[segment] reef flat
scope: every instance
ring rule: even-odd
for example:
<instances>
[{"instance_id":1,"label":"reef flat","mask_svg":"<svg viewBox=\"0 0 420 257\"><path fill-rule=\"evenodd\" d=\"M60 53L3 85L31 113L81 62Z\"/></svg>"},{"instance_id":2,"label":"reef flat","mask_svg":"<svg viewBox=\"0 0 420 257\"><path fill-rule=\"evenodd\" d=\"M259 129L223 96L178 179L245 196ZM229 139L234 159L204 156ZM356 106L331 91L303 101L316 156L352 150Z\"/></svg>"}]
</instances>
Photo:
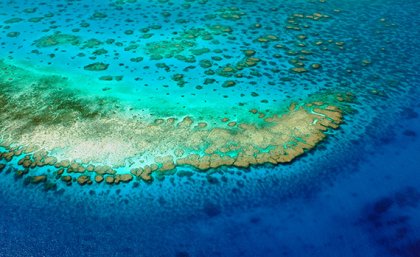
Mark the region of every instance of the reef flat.
<instances>
[{"instance_id":1,"label":"reef flat","mask_svg":"<svg viewBox=\"0 0 420 257\"><path fill-rule=\"evenodd\" d=\"M249 110L249 116L257 115L263 120L260 124L229 122L222 127L211 126L212 122L196 119L192 116L178 117L161 117L150 120L115 110L118 100L110 98L104 99L99 98L91 99L78 95L77 91L66 89L71 82L65 77L55 76L36 75L24 69L2 63L1 67L0 130L3 139L0 145L9 150L0 154L1 158L10 161L15 157L19 158L18 163L23 170L18 171L22 175L27 174L31 168L47 166L55 167L59 178L67 183L71 181L69 174L77 173L77 180L81 185L92 182L93 178L99 183L104 180L109 183L131 180L133 175L147 181L152 181L152 172L164 172L173 170L180 166L190 166L202 170L224 166L247 167L251 165L268 163L275 164L289 162L316 146L325 136L324 132L330 128L337 128L342 121L342 112L337 106L321 101L302 103L292 103L288 109L278 115L266 116L254 109ZM31 178L32 184L46 181L45 175L38 175ZM117 174L116 168L130 166L130 173Z\"/></svg>"}]
</instances>

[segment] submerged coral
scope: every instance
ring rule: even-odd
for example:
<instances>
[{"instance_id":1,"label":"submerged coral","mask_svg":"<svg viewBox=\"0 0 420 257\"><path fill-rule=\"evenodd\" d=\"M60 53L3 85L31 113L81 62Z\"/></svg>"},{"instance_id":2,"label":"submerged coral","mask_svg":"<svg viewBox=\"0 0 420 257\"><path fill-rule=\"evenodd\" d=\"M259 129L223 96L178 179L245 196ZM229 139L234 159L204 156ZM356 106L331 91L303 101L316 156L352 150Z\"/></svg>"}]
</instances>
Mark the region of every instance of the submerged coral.
<instances>
[{"instance_id":1,"label":"submerged coral","mask_svg":"<svg viewBox=\"0 0 420 257\"><path fill-rule=\"evenodd\" d=\"M0 134L7 139L0 143L10 151L1 154L2 158L9 160L23 153L27 154L18 162L25 169L48 165L64 171L60 173L66 183L72 182L65 177L72 173L80 174L76 181L81 185L90 184L93 180L99 183L104 179L99 177L92 179L90 173L104 176L107 183L129 182L133 178L128 174L116 174L115 168L124 166L127 160L132 161L131 174L150 182L152 173L172 170L179 166L187 165L203 170L224 166L247 167L251 165L270 163L275 164L289 162L311 149L326 136L324 132L330 128L337 128L342 121L342 112L340 108L327 102L313 101L306 103L292 104L288 110L267 117L255 109L250 111L250 116L257 114L261 120L259 124L243 121L229 121L228 117L223 120L229 124L222 126L206 126L213 121L198 120L192 116L176 117L163 117L151 120L126 116L122 113L114 111L112 106L117 103L110 98L90 101L73 90L64 91L60 88L68 82L66 78L32 74L26 70L9 65L3 64L1 79L1 112ZM22 75L22 80L8 82L9 75L18 73ZM32 178L31 183L37 183L46 179ZM20 90L25 93L18 97L13 93ZM34 83L29 88L27 83ZM32 100L35 95L37 102Z\"/></svg>"}]
</instances>

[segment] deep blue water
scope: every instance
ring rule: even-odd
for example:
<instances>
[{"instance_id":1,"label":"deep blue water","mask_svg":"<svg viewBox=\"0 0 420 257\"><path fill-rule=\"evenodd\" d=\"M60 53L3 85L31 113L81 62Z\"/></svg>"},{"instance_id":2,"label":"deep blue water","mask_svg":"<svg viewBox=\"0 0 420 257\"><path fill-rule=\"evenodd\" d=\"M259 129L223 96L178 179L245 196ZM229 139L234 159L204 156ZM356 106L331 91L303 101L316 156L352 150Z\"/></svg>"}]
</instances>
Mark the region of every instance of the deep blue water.
<instances>
[{"instance_id":1,"label":"deep blue water","mask_svg":"<svg viewBox=\"0 0 420 257\"><path fill-rule=\"evenodd\" d=\"M136 206L131 202L114 202L106 196L88 195L81 196L80 202L43 192L27 190L8 195L2 185L1 197L0 252L2 256L234 256L420 256L420 176L418 159L420 155L419 138L420 119L418 106L409 116L401 114L401 121L375 140L375 151L360 151L345 163L333 164L328 172L339 173L336 177L327 181L320 181L316 187L304 189L304 194L290 195L279 199L275 197L262 197L250 200L260 203L245 208L236 205L222 211L217 204L211 204L191 215L171 217L165 210L165 204L161 205L162 210L153 210L151 215L136 213ZM90 201L109 201L99 209L92 209ZM132 212L117 211L129 207ZM25 194L38 194L35 199ZM146 211L138 205L137 211ZM135 203L141 205L141 200Z\"/></svg>"},{"instance_id":2,"label":"deep blue water","mask_svg":"<svg viewBox=\"0 0 420 257\"><path fill-rule=\"evenodd\" d=\"M245 170L229 169L214 175L214 180L179 178L175 176L149 185L143 184L137 187L131 184L114 187L80 187L76 185L46 192L39 186L26 186L7 171L0 174L0 256L156 256L190 257L201 256L344 256L378 257L399 256L420 257L420 122L419 25L420 4L415 1L373 1L363 10L363 3L354 6L360 8L360 30L349 32L349 37L367 36L358 40L367 43L372 36L372 45L364 44L349 51L355 55L344 55L342 62L357 71L357 75L348 77L339 72L335 73L331 66L340 62L326 61L329 70L321 75L320 81L314 79L309 94L326 84L343 80L342 89L347 87L355 92L360 91L358 103L354 104L355 114L349 115L344 124L314 151L304 155L292 164L277 167L267 166ZM378 29L373 21L383 16L400 23L397 30L383 36L385 45L391 45L390 52L381 56L372 51L380 45L381 37L363 34ZM369 55L376 66L365 70L359 69L352 58ZM373 87L383 90L390 96L375 100L365 92ZM348 14L341 25L347 24L349 29L357 28L357 22L345 20L352 16ZM346 29L341 27L342 31L328 31L342 36ZM302 91L294 90L290 95L295 98ZM343 7L351 7L353 1L343 2ZM394 79L399 81L398 87L392 88ZM333 58L335 54L317 57ZM348 39L349 48L355 47ZM331 1L333 6L341 4ZM249 4L253 1L239 1ZM371 17L376 12L378 17Z\"/></svg>"}]
</instances>

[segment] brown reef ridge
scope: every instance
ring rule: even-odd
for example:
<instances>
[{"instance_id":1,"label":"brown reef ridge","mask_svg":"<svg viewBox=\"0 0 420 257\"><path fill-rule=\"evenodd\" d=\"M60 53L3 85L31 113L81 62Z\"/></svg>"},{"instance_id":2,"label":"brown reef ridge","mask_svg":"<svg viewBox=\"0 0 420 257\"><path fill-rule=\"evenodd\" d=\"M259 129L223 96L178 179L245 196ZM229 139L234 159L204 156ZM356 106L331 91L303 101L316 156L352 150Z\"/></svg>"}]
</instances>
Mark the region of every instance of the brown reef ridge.
<instances>
[{"instance_id":1,"label":"brown reef ridge","mask_svg":"<svg viewBox=\"0 0 420 257\"><path fill-rule=\"evenodd\" d=\"M275 115L265 117L256 109L250 109L249 116L258 115L264 121L260 124L230 121L224 126L210 126L211 121L195 120L194 115L181 117L161 117L151 121L126 116L114 110L106 112L114 102L98 99L101 103L100 107L73 92L61 90L59 94L54 90L56 84L64 83L61 77L37 77L17 67L3 64L0 84L0 134L3 139L0 144L6 151L0 153L0 160L10 161L15 158L19 158L18 164L22 168L20 175L29 177L28 182L35 184L48 181L62 181L68 184L75 182L81 185L87 185L104 181L108 184L128 183L136 178L149 182L153 180L153 173L162 173L174 170L181 166L190 166L202 171L227 166L245 168L252 165L288 163L313 148L326 137L325 131L338 128L342 121L343 111L336 105L339 101L318 101L311 101L307 103L291 103L289 109ZM53 179L45 174L30 177L31 170L46 166L55 168ZM7 76L19 74L19 79L9 81ZM125 167L126 173L116 172L119 167ZM28 80L35 86L27 86ZM340 100L347 96L340 95Z\"/></svg>"}]
</instances>

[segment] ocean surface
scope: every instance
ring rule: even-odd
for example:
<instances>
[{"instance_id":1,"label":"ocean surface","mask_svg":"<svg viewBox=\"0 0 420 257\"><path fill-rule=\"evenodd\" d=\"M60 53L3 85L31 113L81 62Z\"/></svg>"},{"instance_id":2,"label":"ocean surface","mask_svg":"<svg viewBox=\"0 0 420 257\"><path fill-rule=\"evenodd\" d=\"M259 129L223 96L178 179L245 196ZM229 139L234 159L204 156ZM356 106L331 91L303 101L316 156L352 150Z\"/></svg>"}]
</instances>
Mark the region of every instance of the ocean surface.
<instances>
[{"instance_id":1,"label":"ocean surface","mask_svg":"<svg viewBox=\"0 0 420 257\"><path fill-rule=\"evenodd\" d=\"M245 256L420 257L420 5L416 0L297 0L237 1L201 0L66 0L48 1L0 0L0 257L29 256L144 256L148 257ZM284 153L277 160L276 149Z\"/></svg>"}]
</instances>

